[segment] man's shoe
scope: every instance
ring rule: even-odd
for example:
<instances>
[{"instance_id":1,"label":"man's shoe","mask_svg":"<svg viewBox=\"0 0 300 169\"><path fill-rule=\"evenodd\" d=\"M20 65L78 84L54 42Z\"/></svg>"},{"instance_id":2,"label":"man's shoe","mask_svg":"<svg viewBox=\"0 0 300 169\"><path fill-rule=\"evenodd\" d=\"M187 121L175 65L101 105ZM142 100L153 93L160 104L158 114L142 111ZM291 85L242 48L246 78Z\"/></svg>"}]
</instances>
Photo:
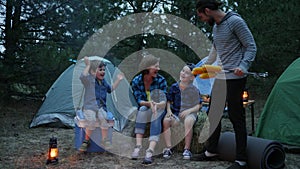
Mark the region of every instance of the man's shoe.
<instances>
[{"instance_id":1,"label":"man's shoe","mask_svg":"<svg viewBox=\"0 0 300 169\"><path fill-rule=\"evenodd\" d=\"M236 162L229 167L226 169L248 169L247 165L243 166L242 166L237 162Z\"/></svg>"},{"instance_id":2,"label":"man's shoe","mask_svg":"<svg viewBox=\"0 0 300 169\"><path fill-rule=\"evenodd\" d=\"M189 159L192 161L213 161L218 160L218 155L217 155L210 157L206 156L204 152L203 153L196 155L193 156Z\"/></svg>"},{"instance_id":3,"label":"man's shoe","mask_svg":"<svg viewBox=\"0 0 300 169\"><path fill-rule=\"evenodd\" d=\"M188 160L190 160L192 156L192 154L190 150L186 149L185 149L182 155L183 155L183 159Z\"/></svg>"},{"instance_id":4,"label":"man's shoe","mask_svg":"<svg viewBox=\"0 0 300 169\"><path fill-rule=\"evenodd\" d=\"M132 151L131 157L134 161L135 160L139 157L139 153L142 147L141 145L136 145L133 152Z\"/></svg>"},{"instance_id":5,"label":"man's shoe","mask_svg":"<svg viewBox=\"0 0 300 169\"><path fill-rule=\"evenodd\" d=\"M163 151L163 157L167 159L169 159L171 157L172 153L171 149L169 148L165 148Z\"/></svg>"},{"instance_id":6,"label":"man's shoe","mask_svg":"<svg viewBox=\"0 0 300 169\"><path fill-rule=\"evenodd\" d=\"M80 148L79 147L79 151L84 152L86 152L88 147L90 143L90 141L88 140L84 140Z\"/></svg>"},{"instance_id":7,"label":"man's shoe","mask_svg":"<svg viewBox=\"0 0 300 169\"><path fill-rule=\"evenodd\" d=\"M150 149L148 149L147 148L145 157L142 163L143 164L148 165L152 164L153 160L152 159L153 151Z\"/></svg>"}]
</instances>

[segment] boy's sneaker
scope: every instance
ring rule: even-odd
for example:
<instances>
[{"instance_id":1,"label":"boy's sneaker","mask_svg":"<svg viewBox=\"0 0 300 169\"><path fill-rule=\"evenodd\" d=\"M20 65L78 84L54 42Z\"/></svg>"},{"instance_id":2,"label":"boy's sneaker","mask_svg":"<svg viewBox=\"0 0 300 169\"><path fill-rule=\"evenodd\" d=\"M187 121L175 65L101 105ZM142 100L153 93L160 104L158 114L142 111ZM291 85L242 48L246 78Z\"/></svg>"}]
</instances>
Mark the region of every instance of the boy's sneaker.
<instances>
[{"instance_id":1,"label":"boy's sneaker","mask_svg":"<svg viewBox=\"0 0 300 169\"><path fill-rule=\"evenodd\" d=\"M167 159L169 159L171 157L172 153L170 148L165 148L163 151L163 157Z\"/></svg>"},{"instance_id":2,"label":"boy's sneaker","mask_svg":"<svg viewBox=\"0 0 300 169\"><path fill-rule=\"evenodd\" d=\"M153 150L149 149L148 150L147 148L145 157L142 163L143 164L148 165L152 164L153 160L152 161Z\"/></svg>"},{"instance_id":3,"label":"boy's sneaker","mask_svg":"<svg viewBox=\"0 0 300 169\"><path fill-rule=\"evenodd\" d=\"M84 140L82 144L79 149L79 151L84 152L86 152L88 147L90 143L90 141L88 140Z\"/></svg>"},{"instance_id":4,"label":"boy's sneaker","mask_svg":"<svg viewBox=\"0 0 300 169\"><path fill-rule=\"evenodd\" d=\"M190 159L192 155L192 153L187 149L185 149L182 155L183 155L183 159L190 160Z\"/></svg>"},{"instance_id":5,"label":"boy's sneaker","mask_svg":"<svg viewBox=\"0 0 300 169\"><path fill-rule=\"evenodd\" d=\"M135 160L139 157L139 153L142 147L141 145L136 145L133 152L132 151L131 158Z\"/></svg>"},{"instance_id":6,"label":"boy's sneaker","mask_svg":"<svg viewBox=\"0 0 300 169\"><path fill-rule=\"evenodd\" d=\"M104 149L107 150L111 149L112 148L112 144L111 144L110 140L106 139L104 139L101 143Z\"/></svg>"}]
</instances>

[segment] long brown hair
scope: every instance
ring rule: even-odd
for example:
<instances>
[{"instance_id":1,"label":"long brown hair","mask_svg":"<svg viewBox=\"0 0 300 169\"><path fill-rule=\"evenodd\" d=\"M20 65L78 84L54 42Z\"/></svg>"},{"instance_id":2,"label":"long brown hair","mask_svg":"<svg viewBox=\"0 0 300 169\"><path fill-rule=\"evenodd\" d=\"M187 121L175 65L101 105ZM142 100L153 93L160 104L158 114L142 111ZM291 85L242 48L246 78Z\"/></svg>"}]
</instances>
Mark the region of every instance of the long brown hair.
<instances>
[{"instance_id":1,"label":"long brown hair","mask_svg":"<svg viewBox=\"0 0 300 169\"><path fill-rule=\"evenodd\" d=\"M154 65L160 61L160 58L158 58L151 54L146 54L148 55L144 55L142 60L141 61L139 65L139 71L143 73L141 74L148 74L149 72L148 67L149 69L149 67Z\"/></svg>"}]
</instances>

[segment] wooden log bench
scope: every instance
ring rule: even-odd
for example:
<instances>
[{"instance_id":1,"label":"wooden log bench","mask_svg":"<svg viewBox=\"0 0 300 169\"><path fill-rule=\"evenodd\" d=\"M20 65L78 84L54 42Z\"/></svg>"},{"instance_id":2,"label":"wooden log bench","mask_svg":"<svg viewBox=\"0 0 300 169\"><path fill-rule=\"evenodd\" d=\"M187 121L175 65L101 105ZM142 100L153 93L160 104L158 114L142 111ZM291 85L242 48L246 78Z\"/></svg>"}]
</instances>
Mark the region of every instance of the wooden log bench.
<instances>
[{"instance_id":1,"label":"wooden log bench","mask_svg":"<svg viewBox=\"0 0 300 169\"><path fill-rule=\"evenodd\" d=\"M194 124L193 129L193 136L191 144L191 152L194 153L199 153L203 151L204 145L203 143L199 143L198 140L201 131L203 127L207 117L206 113L202 112L198 112L198 121ZM172 127L171 130L171 137L172 143L173 149L172 147L173 152L175 152L182 153L184 149L185 144L184 137L185 132L184 131L184 127L182 123L180 124L182 125ZM134 137L135 138L134 128L135 124L135 122L131 120L127 125L123 131L123 133L133 138L133 147L135 143ZM162 134L161 133L160 139L157 145L155 150L156 154L158 153L162 153L163 149L166 147L164 138ZM143 144L143 152L149 145L149 140L148 140L150 133L150 125L148 124L144 135Z\"/></svg>"}]
</instances>

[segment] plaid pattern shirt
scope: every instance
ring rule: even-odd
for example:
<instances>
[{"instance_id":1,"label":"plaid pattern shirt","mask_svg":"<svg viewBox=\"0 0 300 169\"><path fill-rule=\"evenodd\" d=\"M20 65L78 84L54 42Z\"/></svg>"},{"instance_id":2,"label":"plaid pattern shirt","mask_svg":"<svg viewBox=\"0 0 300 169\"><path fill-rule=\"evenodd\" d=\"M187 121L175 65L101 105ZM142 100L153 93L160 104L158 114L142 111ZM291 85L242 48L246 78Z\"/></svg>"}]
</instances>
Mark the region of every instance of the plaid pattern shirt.
<instances>
[{"instance_id":1,"label":"plaid pattern shirt","mask_svg":"<svg viewBox=\"0 0 300 169\"><path fill-rule=\"evenodd\" d=\"M180 89L178 81L177 83L175 83L171 86L169 91L167 95L167 100L172 104L170 104L172 112L174 115L178 116L179 113L183 111L193 107L198 104L201 104L202 102L202 101L199 90L192 84L191 84L185 88L187 89L181 90Z\"/></svg>"},{"instance_id":2,"label":"plaid pattern shirt","mask_svg":"<svg viewBox=\"0 0 300 169\"><path fill-rule=\"evenodd\" d=\"M132 87L133 93L138 104L140 105L140 102L143 101L148 101L146 92L143 80L143 78L142 74L137 75L132 81ZM167 83L164 77L158 74L157 77L154 78L153 81L150 86L150 92L156 89L160 89L165 94L166 94L167 88Z\"/></svg>"}]
</instances>

